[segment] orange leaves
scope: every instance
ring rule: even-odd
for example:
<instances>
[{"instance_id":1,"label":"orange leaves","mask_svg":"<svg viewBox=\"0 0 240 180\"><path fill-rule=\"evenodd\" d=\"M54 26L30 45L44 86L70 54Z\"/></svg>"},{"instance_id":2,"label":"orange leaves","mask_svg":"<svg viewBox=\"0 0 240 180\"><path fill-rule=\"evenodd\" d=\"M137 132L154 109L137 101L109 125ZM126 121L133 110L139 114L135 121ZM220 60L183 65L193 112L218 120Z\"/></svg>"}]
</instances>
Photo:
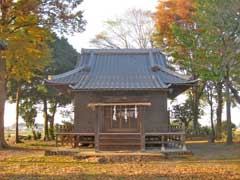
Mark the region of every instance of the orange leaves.
<instances>
[{"instance_id":1,"label":"orange leaves","mask_svg":"<svg viewBox=\"0 0 240 180\"><path fill-rule=\"evenodd\" d=\"M185 26L193 23L193 16L195 12L194 1L195 0L159 0L159 4L157 7L157 11L155 15L155 26L157 31L157 35L155 36L155 40L164 42L167 38L168 44L174 43L171 27L175 24Z\"/></svg>"},{"instance_id":2,"label":"orange leaves","mask_svg":"<svg viewBox=\"0 0 240 180\"><path fill-rule=\"evenodd\" d=\"M156 23L156 27L160 30L165 30L169 28L174 23L191 23L192 21L192 15L193 15L195 10L194 5L194 0L168 0L166 1L160 1L159 5L157 7L157 12L155 16Z\"/></svg>"}]
</instances>

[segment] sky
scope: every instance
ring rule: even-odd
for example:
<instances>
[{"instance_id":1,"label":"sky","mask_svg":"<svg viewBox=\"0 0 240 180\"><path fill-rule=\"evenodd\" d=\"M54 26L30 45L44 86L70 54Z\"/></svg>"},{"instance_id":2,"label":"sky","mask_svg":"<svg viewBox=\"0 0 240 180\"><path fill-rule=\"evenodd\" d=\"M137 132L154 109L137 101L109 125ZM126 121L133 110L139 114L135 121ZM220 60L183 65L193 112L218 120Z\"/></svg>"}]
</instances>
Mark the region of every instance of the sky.
<instances>
[{"instance_id":1,"label":"sky","mask_svg":"<svg viewBox=\"0 0 240 180\"><path fill-rule=\"evenodd\" d=\"M102 27L103 22L109 19L113 18L122 14L127 10L131 8L137 8L154 12L156 7L158 3L158 0L84 0L80 8L84 11L83 17L87 21L86 30L82 33L77 33L71 36L68 36L68 40L71 45L80 53L82 48L91 48L91 45L89 43L90 40L95 37L95 35L103 30L103 25ZM5 120L5 127L13 124L15 120L16 111L15 110L15 104L6 103ZM232 116L233 122L239 125L240 123L240 107L233 108ZM209 117L207 112L209 112L208 108L205 108L206 115L199 121L204 125L209 125L210 123ZM63 119L59 113L56 116L56 122L61 122ZM175 103L180 103L184 101L184 96L180 96ZM39 113L37 120L38 123L42 123L42 114ZM225 113L223 113L223 119L226 119ZM21 118L19 122L22 122Z\"/></svg>"},{"instance_id":2,"label":"sky","mask_svg":"<svg viewBox=\"0 0 240 180\"><path fill-rule=\"evenodd\" d=\"M91 48L89 41L95 37L95 35L103 30L103 22L109 19L113 18L122 14L127 10L133 8L141 9L146 10L155 11L155 7L157 6L158 2L158 0L85 0L82 4L82 9L84 12L83 16L87 20L86 31L82 33L78 34L76 34L72 37L68 37L69 42L80 52L81 52L81 48Z\"/></svg>"}]
</instances>

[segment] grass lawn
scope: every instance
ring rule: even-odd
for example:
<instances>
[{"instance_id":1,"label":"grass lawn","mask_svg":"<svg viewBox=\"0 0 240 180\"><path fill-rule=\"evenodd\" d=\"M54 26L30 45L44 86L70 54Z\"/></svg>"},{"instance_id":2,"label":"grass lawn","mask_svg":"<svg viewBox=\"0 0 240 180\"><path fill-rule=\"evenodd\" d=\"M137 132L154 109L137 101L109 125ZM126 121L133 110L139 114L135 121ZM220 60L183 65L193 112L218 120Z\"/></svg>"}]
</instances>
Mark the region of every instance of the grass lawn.
<instances>
[{"instance_id":1,"label":"grass lawn","mask_svg":"<svg viewBox=\"0 0 240 180\"><path fill-rule=\"evenodd\" d=\"M23 144L15 145L6 150L0 150L0 180L10 179L13 180L34 180L47 179L45 180L66 179L73 180L84 179L88 180L95 179L103 180L120 179L147 179L159 180L184 179L193 180L197 179L202 180L214 180L216 179L223 180L233 179L240 180L240 143L228 146L222 143L210 144L203 142L189 142L188 147L193 151L194 156L178 158L174 157L157 162L119 163L110 164L112 163L103 164L90 162L83 162L75 160L71 157L55 156L44 156L44 150L54 149L54 142L50 142L46 143L42 142L28 142Z\"/></svg>"}]
</instances>

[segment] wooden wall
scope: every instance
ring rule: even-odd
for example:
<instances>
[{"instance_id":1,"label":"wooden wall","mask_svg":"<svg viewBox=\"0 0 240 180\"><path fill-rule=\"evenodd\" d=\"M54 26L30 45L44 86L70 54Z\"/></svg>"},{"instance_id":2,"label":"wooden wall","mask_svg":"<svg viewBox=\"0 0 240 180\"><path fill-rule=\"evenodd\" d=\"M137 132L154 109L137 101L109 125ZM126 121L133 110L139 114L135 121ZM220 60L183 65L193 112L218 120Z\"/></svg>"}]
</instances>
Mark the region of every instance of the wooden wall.
<instances>
[{"instance_id":1,"label":"wooden wall","mask_svg":"<svg viewBox=\"0 0 240 180\"><path fill-rule=\"evenodd\" d=\"M94 110L88 107L88 103L107 103L114 102L112 103L127 102L150 102L153 104L149 107L145 107L144 114L144 132L160 132L167 131L168 125L167 99L167 91L153 92L133 92L129 91L129 92L88 92L75 92L74 97L74 105L75 103L74 109L75 113L74 124L75 124L74 131L77 132L95 132L96 126L96 122L97 116L99 119L102 113L97 113L98 111L96 109Z\"/></svg>"}]
</instances>

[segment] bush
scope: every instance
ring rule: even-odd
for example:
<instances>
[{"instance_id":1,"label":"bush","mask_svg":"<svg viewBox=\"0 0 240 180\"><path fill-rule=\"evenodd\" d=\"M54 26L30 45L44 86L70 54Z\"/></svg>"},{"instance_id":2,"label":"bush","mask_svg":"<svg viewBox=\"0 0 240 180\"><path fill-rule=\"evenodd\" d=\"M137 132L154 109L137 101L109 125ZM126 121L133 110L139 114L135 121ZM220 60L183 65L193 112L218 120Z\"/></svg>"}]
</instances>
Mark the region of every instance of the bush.
<instances>
[{"instance_id":1,"label":"bush","mask_svg":"<svg viewBox=\"0 0 240 180\"><path fill-rule=\"evenodd\" d=\"M227 121L223 121L222 124L222 133L223 137L227 135ZM232 130L235 131L236 127L236 126L233 122L232 124Z\"/></svg>"},{"instance_id":2,"label":"bush","mask_svg":"<svg viewBox=\"0 0 240 180\"><path fill-rule=\"evenodd\" d=\"M28 134L26 138L27 140L31 140L32 139L32 135Z\"/></svg>"},{"instance_id":3,"label":"bush","mask_svg":"<svg viewBox=\"0 0 240 180\"><path fill-rule=\"evenodd\" d=\"M198 131L194 131L193 127L191 125L186 131L187 135L190 137L207 137L205 138L209 137L209 136L211 132L211 128L207 126L199 126L197 130Z\"/></svg>"},{"instance_id":4,"label":"bush","mask_svg":"<svg viewBox=\"0 0 240 180\"><path fill-rule=\"evenodd\" d=\"M41 139L42 135L41 136L41 132L37 131L36 134L36 140L37 140Z\"/></svg>"}]
</instances>

